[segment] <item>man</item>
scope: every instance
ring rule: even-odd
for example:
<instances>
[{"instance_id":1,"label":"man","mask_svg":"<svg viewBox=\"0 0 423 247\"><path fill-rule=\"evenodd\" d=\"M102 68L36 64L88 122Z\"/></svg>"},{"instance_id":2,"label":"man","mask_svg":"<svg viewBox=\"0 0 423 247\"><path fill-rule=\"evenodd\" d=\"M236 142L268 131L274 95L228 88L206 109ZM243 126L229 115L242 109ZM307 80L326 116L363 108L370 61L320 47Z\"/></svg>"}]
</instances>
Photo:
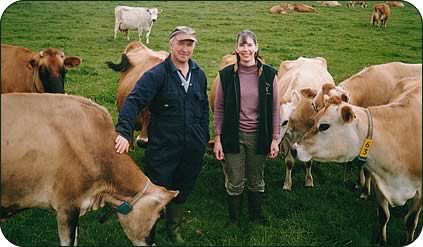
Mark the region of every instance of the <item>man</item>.
<instances>
[{"instance_id":1,"label":"man","mask_svg":"<svg viewBox=\"0 0 423 247\"><path fill-rule=\"evenodd\" d=\"M148 128L149 139L145 153L145 163L144 172L155 184L163 186L169 189L180 190L179 195L166 207L166 219L167 233L170 240L179 243L183 243L183 239L180 234L180 227L184 212L184 205L193 188L202 166L202 162L209 136L209 106L207 94L207 80L205 74L191 58L197 41L195 31L189 27L179 26L170 34L169 39L171 53L167 59L150 70L143 75L127 98L119 115L116 129L118 133L115 147L118 153L128 152L131 133L135 125L135 118L144 107L148 106L151 112L151 117Z\"/></svg>"}]
</instances>

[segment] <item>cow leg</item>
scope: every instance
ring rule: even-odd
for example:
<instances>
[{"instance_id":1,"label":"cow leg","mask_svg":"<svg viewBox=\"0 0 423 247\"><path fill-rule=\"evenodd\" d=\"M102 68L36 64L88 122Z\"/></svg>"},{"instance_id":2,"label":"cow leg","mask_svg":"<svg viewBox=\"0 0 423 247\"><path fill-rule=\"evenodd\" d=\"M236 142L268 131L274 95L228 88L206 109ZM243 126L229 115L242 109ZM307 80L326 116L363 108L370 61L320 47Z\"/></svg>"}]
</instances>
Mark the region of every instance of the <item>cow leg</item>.
<instances>
[{"instance_id":1,"label":"cow leg","mask_svg":"<svg viewBox=\"0 0 423 247\"><path fill-rule=\"evenodd\" d=\"M378 222L376 238L376 244L378 244L381 246L386 246L387 242L387 237L386 232L387 224L389 220L390 216L389 206L387 201L383 196L383 195L376 185L375 187L376 189L376 195L378 204L377 213Z\"/></svg>"},{"instance_id":2,"label":"cow leg","mask_svg":"<svg viewBox=\"0 0 423 247\"><path fill-rule=\"evenodd\" d=\"M413 202L413 204L404 218L404 222L407 230L407 241L406 245L410 244L411 243L415 240L415 232L419 219L419 217L422 207L421 195L419 191L418 191L415 196Z\"/></svg>"},{"instance_id":3,"label":"cow leg","mask_svg":"<svg viewBox=\"0 0 423 247\"><path fill-rule=\"evenodd\" d=\"M141 126L141 133L137 136L136 141L136 143L137 147L141 148L145 148L148 142L148 136L147 129L149 124L150 118L151 113L150 112L146 107L141 113L141 120L140 124Z\"/></svg>"},{"instance_id":4,"label":"cow leg","mask_svg":"<svg viewBox=\"0 0 423 247\"><path fill-rule=\"evenodd\" d=\"M285 159L285 163L286 171L285 178L283 186L283 190L287 191L291 191L292 185L292 170L295 163L295 159L294 159L290 150L289 149L287 157Z\"/></svg>"},{"instance_id":5,"label":"cow leg","mask_svg":"<svg viewBox=\"0 0 423 247\"><path fill-rule=\"evenodd\" d=\"M306 171L305 180L305 187L314 187L313 179L311 170L312 166L312 161L307 161L309 162L305 162Z\"/></svg>"},{"instance_id":6,"label":"cow leg","mask_svg":"<svg viewBox=\"0 0 423 247\"><path fill-rule=\"evenodd\" d=\"M118 38L117 37L117 32L119 31L119 27L120 23L119 19L116 18L115 21L114 35L114 39Z\"/></svg>"},{"instance_id":7,"label":"cow leg","mask_svg":"<svg viewBox=\"0 0 423 247\"><path fill-rule=\"evenodd\" d=\"M56 218L57 218L59 236L61 244L61 246L76 246L77 242L76 238L77 236L77 226L78 224L80 211L79 208L64 208L62 209L58 209Z\"/></svg>"},{"instance_id":8,"label":"cow leg","mask_svg":"<svg viewBox=\"0 0 423 247\"><path fill-rule=\"evenodd\" d=\"M129 29L127 30L125 30L124 33L125 34L128 41L130 40L129 35Z\"/></svg>"},{"instance_id":9,"label":"cow leg","mask_svg":"<svg viewBox=\"0 0 423 247\"><path fill-rule=\"evenodd\" d=\"M151 30L148 30L146 33L146 43L149 44L149 37Z\"/></svg>"},{"instance_id":10,"label":"cow leg","mask_svg":"<svg viewBox=\"0 0 423 247\"><path fill-rule=\"evenodd\" d=\"M371 191L371 187L370 189L371 183L371 172L366 168L362 167L360 171L360 173L363 173L364 181L362 188L362 192L360 196L361 199L367 200L370 195Z\"/></svg>"},{"instance_id":11,"label":"cow leg","mask_svg":"<svg viewBox=\"0 0 423 247\"><path fill-rule=\"evenodd\" d=\"M138 31L139 41L140 43L142 39L142 35L143 29L142 28L138 28ZM147 43L148 45L148 42Z\"/></svg>"}]
</instances>

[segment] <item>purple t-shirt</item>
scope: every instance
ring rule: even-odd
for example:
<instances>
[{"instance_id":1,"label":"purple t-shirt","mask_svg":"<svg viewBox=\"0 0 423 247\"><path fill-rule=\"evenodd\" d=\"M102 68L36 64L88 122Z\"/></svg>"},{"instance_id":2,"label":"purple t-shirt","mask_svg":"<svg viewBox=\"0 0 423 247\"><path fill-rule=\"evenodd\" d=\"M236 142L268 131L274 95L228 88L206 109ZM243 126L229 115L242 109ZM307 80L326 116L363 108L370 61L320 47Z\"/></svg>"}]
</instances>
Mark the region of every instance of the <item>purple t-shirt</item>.
<instances>
[{"instance_id":1,"label":"purple t-shirt","mask_svg":"<svg viewBox=\"0 0 423 247\"><path fill-rule=\"evenodd\" d=\"M239 64L238 72L240 83L240 117L239 115L240 123L239 123L240 131L245 132L253 132L257 131L259 118L258 95L258 69L256 65L246 66ZM224 101L220 78L218 78L214 108L214 125L215 135L220 135L222 129L224 114ZM273 130L272 139L278 139L280 135L280 110L277 82L277 78L276 75L273 84L273 118L272 122L273 126Z\"/></svg>"}]
</instances>

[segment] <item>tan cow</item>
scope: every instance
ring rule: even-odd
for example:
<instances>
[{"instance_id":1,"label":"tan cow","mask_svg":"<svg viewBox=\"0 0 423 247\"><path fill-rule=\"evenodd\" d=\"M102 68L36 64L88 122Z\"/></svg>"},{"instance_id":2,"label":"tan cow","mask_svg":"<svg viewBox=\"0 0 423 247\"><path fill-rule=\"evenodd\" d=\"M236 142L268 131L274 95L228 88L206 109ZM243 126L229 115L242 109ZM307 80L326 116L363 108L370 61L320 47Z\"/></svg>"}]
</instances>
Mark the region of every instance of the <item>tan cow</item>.
<instances>
[{"instance_id":1,"label":"tan cow","mask_svg":"<svg viewBox=\"0 0 423 247\"><path fill-rule=\"evenodd\" d=\"M312 97L314 96L316 91L320 89L323 84L328 83L335 85L333 78L328 71L326 59L322 58L322 57L310 58L299 57L298 59L289 61L289 60L282 62L279 67L278 74L278 91L280 96L281 112L281 138L283 138L281 145L281 150L284 150L286 154L285 161L286 167L286 171L283 188L284 190L291 191L292 185L291 175L295 160L290 150L290 147L293 143L289 137L290 136L283 137L288 127L288 123L291 115L295 112L298 105L300 105L301 97L299 93L300 92L308 97ZM306 165L306 169L305 186L309 187L313 187L313 178L311 172L312 163L308 162ZM312 109L309 103L308 108ZM314 91L314 95L312 95L313 90ZM300 111L303 111L302 107Z\"/></svg>"},{"instance_id":2,"label":"tan cow","mask_svg":"<svg viewBox=\"0 0 423 247\"><path fill-rule=\"evenodd\" d=\"M388 6L393 7L405 7L405 5L400 1L387 1L385 2Z\"/></svg>"},{"instance_id":3,"label":"tan cow","mask_svg":"<svg viewBox=\"0 0 423 247\"><path fill-rule=\"evenodd\" d=\"M347 7L349 8L353 7L351 8L355 8L355 5L359 5L363 8L366 8L368 6L367 1L348 1L347 3Z\"/></svg>"},{"instance_id":4,"label":"tan cow","mask_svg":"<svg viewBox=\"0 0 423 247\"><path fill-rule=\"evenodd\" d=\"M311 6L304 4L292 4L293 6L293 10L297 12L305 12L309 13L316 12L316 9Z\"/></svg>"},{"instance_id":5,"label":"tan cow","mask_svg":"<svg viewBox=\"0 0 423 247\"><path fill-rule=\"evenodd\" d=\"M320 110L325 105L325 95L331 96L336 95L340 97L348 103L362 107L374 106L388 104L394 98L404 91L402 79L409 77L421 77L422 73L422 64L409 64L398 62L384 64L371 66L348 78L340 83L335 87L332 85L324 85L317 95L312 101L316 111ZM308 122L314 122L315 112L308 111L302 114L294 117L295 127L294 140L301 138L308 129L304 125ZM367 199L370 194L370 177L366 170L361 170L357 186L362 192L360 196L363 199Z\"/></svg>"},{"instance_id":6,"label":"tan cow","mask_svg":"<svg viewBox=\"0 0 423 247\"><path fill-rule=\"evenodd\" d=\"M287 14L287 12L292 10L294 9L292 5L288 3L284 3L282 4L273 6L272 8L271 6L270 12L273 14Z\"/></svg>"},{"instance_id":7,"label":"tan cow","mask_svg":"<svg viewBox=\"0 0 423 247\"><path fill-rule=\"evenodd\" d=\"M378 223L377 242L382 245L387 245L386 227L390 217L389 207L402 206L410 199L414 199L403 221L407 229L407 245L415 239L415 232L422 206L422 97L421 86L422 82L421 78L405 79L414 85L394 99L391 103L386 105L363 108L343 102L338 96L334 96L329 99L326 105L317 115L315 124L298 143L294 145L297 151L299 159L306 162L312 159L324 162L350 162L360 155L368 158L364 166L371 171L378 207ZM370 146L368 140L373 140Z\"/></svg>"},{"instance_id":8,"label":"tan cow","mask_svg":"<svg viewBox=\"0 0 423 247\"><path fill-rule=\"evenodd\" d=\"M379 4L374 5L374 10L372 13L371 19L370 21L370 25L373 26L377 23L377 27L380 27L381 23L386 29L387 21L389 19L391 12L390 13L390 8L387 4L381 3Z\"/></svg>"},{"instance_id":9,"label":"tan cow","mask_svg":"<svg viewBox=\"0 0 423 247\"><path fill-rule=\"evenodd\" d=\"M320 4L321 6L334 7L342 6L342 4L337 1L320 1Z\"/></svg>"},{"instance_id":10,"label":"tan cow","mask_svg":"<svg viewBox=\"0 0 423 247\"><path fill-rule=\"evenodd\" d=\"M115 207L122 205L118 215L120 223L128 237L134 245L152 244L149 234L165 205L178 195L178 191L169 191L150 182L133 160L126 154L117 154L114 145L116 134L111 115L107 110L90 100L76 96L48 94L30 94L15 93L1 95L1 216L9 216L24 208L50 208L56 211L61 245L77 245L77 228L79 217L90 211L96 210L108 203ZM125 203L129 203L133 209L125 212Z\"/></svg>"},{"instance_id":11,"label":"tan cow","mask_svg":"<svg viewBox=\"0 0 423 247\"><path fill-rule=\"evenodd\" d=\"M126 98L135 86L137 82L145 72L151 69L151 68L165 60L169 54L164 51L153 51L138 41L134 41L127 45L122 56L121 64L115 64L111 62L106 62L109 67L115 71L121 72L118 89L116 95L117 105L118 111L120 111ZM150 112L148 108L146 108L138 115L137 119L136 130L141 130L141 132L137 138L135 143L140 147L143 147L148 141L147 129L150 118Z\"/></svg>"},{"instance_id":12,"label":"tan cow","mask_svg":"<svg viewBox=\"0 0 423 247\"><path fill-rule=\"evenodd\" d=\"M64 80L67 69L76 67L81 63L81 59L79 57L71 56L65 56L63 51L53 48L49 48L38 53L24 47L1 44L1 93L22 92L36 92L41 93L45 92L54 93L64 93Z\"/></svg>"}]
</instances>

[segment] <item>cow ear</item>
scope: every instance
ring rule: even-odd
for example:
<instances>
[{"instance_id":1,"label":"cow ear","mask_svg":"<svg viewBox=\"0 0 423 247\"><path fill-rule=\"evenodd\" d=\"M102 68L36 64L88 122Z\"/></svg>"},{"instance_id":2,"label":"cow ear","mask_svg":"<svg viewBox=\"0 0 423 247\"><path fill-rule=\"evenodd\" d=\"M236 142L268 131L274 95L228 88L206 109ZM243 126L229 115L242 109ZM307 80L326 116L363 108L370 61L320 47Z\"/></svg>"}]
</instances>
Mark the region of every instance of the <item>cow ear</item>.
<instances>
[{"instance_id":1,"label":"cow ear","mask_svg":"<svg viewBox=\"0 0 423 247\"><path fill-rule=\"evenodd\" d=\"M291 94L291 101L294 106L298 105L298 104L300 100L300 94L297 92L299 91L293 90Z\"/></svg>"},{"instance_id":2,"label":"cow ear","mask_svg":"<svg viewBox=\"0 0 423 247\"><path fill-rule=\"evenodd\" d=\"M73 56L68 56L70 57L66 57L64 61L64 64L66 68L73 68L79 66L81 62L81 59L79 57Z\"/></svg>"},{"instance_id":3,"label":"cow ear","mask_svg":"<svg viewBox=\"0 0 423 247\"><path fill-rule=\"evenodd\" d=\"M304 88L300 90L301 95L307 98L313 98L317 95L317 91L311 88Z\"/></svg>"},{"instance_id":4,"label":"cow ear","mask_svg":"<svg viewBox=\"0 0 423 247\"><path fill-rule=\"evenodd\" d=\"M348 123L352 122L355 117L356 117L355 114L350 106L343 106L341 110L341 116L344 123Z\"/></svg>"},{"instance_id":5,"label":"cow ear","mask_svg":"<svg viewBox=\"0 0 423 247\"><path fill-rule=\"evenodd\" d=\"M294 61L286 60L288 61L284 61L280 64L278 72L278 79L282 77L292 66L292 62Z\"/></svg>"},{"instance_id":6,"label":"cow ear","mask_svg":"<svg viewBox=\"0 0 423 247\"><path fill-rule=\"evenodd\" d=\"M159 14L163 12L163 10L162 9L158 9L158 12Z\"/></svg>"}]
</instances>

